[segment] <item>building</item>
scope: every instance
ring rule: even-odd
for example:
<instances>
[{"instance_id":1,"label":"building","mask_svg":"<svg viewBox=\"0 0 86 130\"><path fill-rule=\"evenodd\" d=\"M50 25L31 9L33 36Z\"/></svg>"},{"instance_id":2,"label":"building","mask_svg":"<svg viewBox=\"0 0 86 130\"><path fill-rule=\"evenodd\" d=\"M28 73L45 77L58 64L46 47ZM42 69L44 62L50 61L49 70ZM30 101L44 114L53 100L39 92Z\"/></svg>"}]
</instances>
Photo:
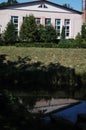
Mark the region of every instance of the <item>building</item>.
<instances>
[{"instance_id":1,"label":"building","mask_svg":"<svg viewBox=\"0 0 86 130\"><path fill-rule=\"evenodd\" d=\"M49 25L52 24L55 28L58 33L59 38L62 30L62 26L65 26L65 34L67 39L70 38L75 38L78 33L79 32L81 31L82 19L82 12L69 8L63 6L46 0L37 0L39 1L34 1L23 3L18 3L13 5L5 6L0 8L0 33L2 33L5 29L7 25L7 23L11 20L12 20L16 27L16 28L18 31L19 32L21 26L24 18L26 15L28 16L32 14L34 15L35 19L37 24Z\"/></svg>"},{"instance_id":2,"label":"building","mask_svg":"<svg viewBox=\"0 0 86 130\"><path fill-rule=\"evenodd\" d=\"M83 23L86 23L86 0L82 0L82 17Z\"/></svg>"}]
</instances>

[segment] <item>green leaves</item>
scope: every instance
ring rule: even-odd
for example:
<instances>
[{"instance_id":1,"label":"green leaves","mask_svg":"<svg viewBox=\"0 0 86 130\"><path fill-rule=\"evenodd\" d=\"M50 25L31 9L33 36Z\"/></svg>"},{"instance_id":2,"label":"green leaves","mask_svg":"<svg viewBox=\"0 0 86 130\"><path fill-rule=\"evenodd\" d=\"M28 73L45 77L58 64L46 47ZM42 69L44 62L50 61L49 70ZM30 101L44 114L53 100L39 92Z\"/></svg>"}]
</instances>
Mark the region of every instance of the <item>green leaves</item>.
<instances>
[{"instance_id":1,"label":"green leaves","mask_svg":"<svg viewBox=\"0 0 86 130\"><path fill-rule=\"evenodd\" d=\"M35 22L35 19L33 15L31 15L24 17L24 18L20 31L20 35L19 36L21 41L32 42L34 42L36 40L36 36L37 26Z\"/></svg>"},{"instance_id":2,"label":"green leaves","mask_svg":"<svg viewBox=\"0 0 86 130\"><path fill-rule=\"evenodd\" d=\"M17 34L16 29L14 24L10 21L7 25L6 30L5 30L3 35L4 41L6 44L11 44L11 45L15 43L17 39Z\"/></svg>"},{"instance_id":3,"label":"green leaves","mask_svg":"<svg viewBox=\"0 0 86 130\"><path fill-rule=\"evenodd\" d=\"M82 39L86 40L86 24L83 24L82 27L81 31Z\"/></svg>"}]
</instances>

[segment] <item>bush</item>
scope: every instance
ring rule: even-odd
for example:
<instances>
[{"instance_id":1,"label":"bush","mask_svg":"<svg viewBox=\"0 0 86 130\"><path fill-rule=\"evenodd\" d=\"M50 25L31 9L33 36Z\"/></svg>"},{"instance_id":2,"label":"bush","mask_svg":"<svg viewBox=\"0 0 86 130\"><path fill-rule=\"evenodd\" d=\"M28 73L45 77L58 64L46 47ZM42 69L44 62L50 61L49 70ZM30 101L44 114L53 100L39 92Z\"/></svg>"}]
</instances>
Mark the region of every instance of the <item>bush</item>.
<instances>
[{"instance_id":1,"label":"bush","mask_svg":"<svg viewBox=\"0 0 86 130\"><path fill-rule=\"evenodd\" d=\"M65 27L63 25L61 35L61 39L65 39Z\"/></svg>"},{"instance_id":2,"label":"bush","mask_svg":"<svg viewBox=\"0 0 86 130\"><path fill-rule=\"evenodd\" d=\"M34 16L32 15L27 16L25 17L21 27L19 36L20 40L21 41L32 42L36 41L37 28Z\"/></svg>"},{"instance_id":3,"label":"bush","mask_svg":"<svg viewBox=\"0 0 86 130\"><path fill-rule=\"evenodd\" d=\"M86 40L86 24L83 24L82 27L81 31L82 39Z\"/></svg>"},{"instance_id":4,"label":"bush","mask_svg":"<svg viewBox=\"0 0 86 130\"><path fill-rule=\"evenodd\" d=\"M78 33L75 39L75 40L77 44L81 44L82 42L82 35L79 33Z\"/></svg>"},{"instance_id":5,"label":"bush","mask_svg":"<svg viewBox=\"0 0 86 130\"><path fill-rule=\"evenodd\" d=\"M45 31L45 27L44 26L40 24L37 28L36 41L41 42L43 42L43 35Z\"/></svg>"},{"instance_id":6,"label":"bush","mask_svg":"<svg viewBox=\"0 0 86 130\"><path fill-rule=\"evenodd\" d=\"M58 42L58 47L61 48L74 48L76 45L75 41L73 39L71 40L66 39L64 40L60 40L59 44Z\"/></svg>"},{"instance_id":7,"label":"bush","mask_svg":"<svg viewBox=\"0 0 86 130\"><path fill-rule=\"evenodd\" d=\"M44 42L54 42L57 38L56 31L52 25L48 26L45 26L45 30L44 34L45 32L44 37Z\"/></svg>"},{"instance_id":8,"label":"bush","mask_svg":"<svg viewBox=\"0 0 86 130\"><path fill-rule=\"evenodd\" d=\"M83 39L81 43L79 42L77 42L77 40L69 39L70 40L66 39L64 40L60 40L60 42L58 44L58 48L86 48L86 43ZM78 41L79 41L80 40L78 40Z\"/></svg>"},{"instance_id":9,"label":"bush","mask_svg":"<svg viewBox=\"0 0 86 130\"><path fill-rule=\"evenodd\" d=\"M58 46L58 44L54 43L16 43L16 47L36 47L49 48L57 48Z\"/></svg>"},{"instance_id":10,"label":"bush","mask_svg":"<svg viewBox=\"0 0 86 130\"><path fill-rule=\"evenodd\" d=\"M11 22L13 21L10 21L7 25L6 29L3 34L3 38L6 45L10 44L13 45L14 45L17 40L17 34L15 25Z\"/></svg>"},{"instance_id":11,"label":"bush","mask_svg":"<svg viewBox=\"0 0 86 130\"><path fill-rule=\"evenodd\" d=\"M0 45L3 45L2 34L0 34Z\"/></svg>"}]
</instances>

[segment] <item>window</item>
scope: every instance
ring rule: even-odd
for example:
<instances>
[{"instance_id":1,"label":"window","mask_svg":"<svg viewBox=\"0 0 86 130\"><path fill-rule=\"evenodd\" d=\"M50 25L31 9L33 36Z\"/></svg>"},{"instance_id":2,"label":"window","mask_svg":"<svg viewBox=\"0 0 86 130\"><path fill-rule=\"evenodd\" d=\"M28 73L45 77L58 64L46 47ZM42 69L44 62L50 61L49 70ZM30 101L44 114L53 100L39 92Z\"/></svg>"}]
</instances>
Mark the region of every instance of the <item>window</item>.
<instances>
[{"instance_id":1,"label":"window","mask_svg":"<svg viewBox=\"0 0 86 130\"><path fill-rule=\"evenodd\" d=\"M50 26L51 24L51 18L45 18L45 26Z\"/></svg>"},{"instance_id":2,"label":"window","mask_svg":"<svg viewBox=\"0 0 86 130\"><path fill-rule=\"evenodd\" d=\"M68 37L69 37L70 33L70 19L66 19L64 20L65 32L65 36Z\"/></svg>"},{"instance_id":3,"label":"window","mask_svg":"<svg viewBox=\"0 0 86 130\"><path fill-rule=\"evenodd\" d=\"M11 16L11 20L15 26L16 28L17 33L18 31L18 16Z\"/></svg>"},{"instance_id":4,"label":"window","mask_svg":"<svg viewBox=\"0 0 86 130\"><path fill-rule=\"evenodd\" d=\"M57 36L60 36L61 32L61 19L56 19L55 22L55 27L57 34Z\"/></svg>"},{"instance_id":5,"label":"window","mask_svg":"<svg viewBox=\"0 0 86 130\"><path fill-rule=\"evenodd\" d=\"M37 7L40 8L49 8L43 3L42 3Z\"/></svg>"},{"instance_id":6,"label":"window","mask_svg":"<svg viewBox=\"0 0 86 130\"><path fill-rule=\"evenodd\" d=\"M40 24L41 19L39 18L35 18L35 21L37 25L41 25Z\"/></svg>"}]
</instances>

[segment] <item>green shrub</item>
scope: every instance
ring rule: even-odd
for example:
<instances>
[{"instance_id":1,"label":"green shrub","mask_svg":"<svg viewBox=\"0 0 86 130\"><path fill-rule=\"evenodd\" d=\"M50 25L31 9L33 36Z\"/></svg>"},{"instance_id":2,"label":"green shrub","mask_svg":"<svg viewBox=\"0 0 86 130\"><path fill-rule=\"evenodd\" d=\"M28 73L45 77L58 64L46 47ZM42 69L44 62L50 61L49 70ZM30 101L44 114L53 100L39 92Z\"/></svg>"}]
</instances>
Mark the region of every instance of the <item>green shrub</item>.
<instances>
[{"instance_id":1,"label":"green shrub","mask_svg":"<svg viewBox=\"0 0 86 130\"><path fill-rule=\"evenodd\" d=\"M58 44L58 48L86 48L86 43L83 39L82 42L77 42L77 40L69 39L70 40L66 39L64 40L60 40L60 42Z\"/></svg>"},{"instance_id":2,"label":"green shrub","mask_svg":"<svg viewBox=\"0 0 86 130\"><path fill-rule=\"evenodd\" d=\"M83 24L81 29L81 33L82 39L86 40L86 24Z\"/></svg>"},{"instance_id":3,"label":"green shrub","mask_svg":"<svg viewBox=\"0 0 86 130\"><path fill-rule=\"evenodd\" d=\"M63 25L61 35L61 39L65 39L65 27Z\"/></svg>"},{"instance_id":4,"label":"green shrub","mask_svg":"<svg viewBox=\"0 0 86 130\"><path fill-rule=\"evenodd\" d=\"M58 44L54 43L16 43L16 47L36 47L49 48L57 48L58 46Z\"/></svg>"},{"instance_id":5,"label":"green shrub","mask_svg":"<svg viewBox=\"0 0 86 130\"><path fill-rule=\"evenodd\" d=\"M15 25L12 23L12 21L11 21L9 22L8 23L6 29L3 34L3 38L6 45L10 45L8 44L13 45L14 45L17 40L17 34Z\"/></svg>"},{"instance_id":6,"label":"green shrub","mask_svg":"<svg viewBox=\"0 0 86 130\"><path fill-rule=\"evenodd\" d=\"M75 39L75 40L77 44L81 44L82 42L82 35L79 33L78 33Z\"/></svg>"},{"instance_id":7,"label":"green shrub","mask_svg":"<svg viewBox=\"0 0 86 130\"><path fill-rule=\"evenodd\" d=\"M45 27L44 26L40 24L37 28L36 41L41 42L43 42L43 36L45 31Z\"/></svg>"},{"instance_id":8,"label":"green shrub","mask_svg":"<svg viewBox=\"0 0 86 130\"><path fill-rule=\"evenodd\" d=\"M20 34L19 35L20 41L32 42L36 41L37 27L34 16L32 15L27 16L25 17L21 27L20 30Z\"/></svg>"},{"instance_id":9,"label":"green shrub","mask_svg":"<svg viewBox=\"0 0 86 130\"><path fill-rule=\"evenodd\" d=\"M74 40L70 40L66 39L64 40L60 40L59 44L58 42L58 47L61 48L73 48L77 45L76 44Z\"/></svg>"},{"instance_id":10,"label":"green shrub","mask_svg":"<svg viewBox=\"0 0 86 130\"><path fill-rule=\"evenodd\" d=\"M56 31L52 25L48 26L45 26L41 34L41 40L46 43L48 43L46 42L50 43L54 42L57 38Z\"/></svg>"},{"instance_id":11,"label":"green shrub","mask_svg":"<svg viewBox=\"0 0 86 130\"><path fill-rule=\"evenodd\" d=\"M2 34L0 34L0 45L3 45Z\"/></svg>"}]
</instances>

